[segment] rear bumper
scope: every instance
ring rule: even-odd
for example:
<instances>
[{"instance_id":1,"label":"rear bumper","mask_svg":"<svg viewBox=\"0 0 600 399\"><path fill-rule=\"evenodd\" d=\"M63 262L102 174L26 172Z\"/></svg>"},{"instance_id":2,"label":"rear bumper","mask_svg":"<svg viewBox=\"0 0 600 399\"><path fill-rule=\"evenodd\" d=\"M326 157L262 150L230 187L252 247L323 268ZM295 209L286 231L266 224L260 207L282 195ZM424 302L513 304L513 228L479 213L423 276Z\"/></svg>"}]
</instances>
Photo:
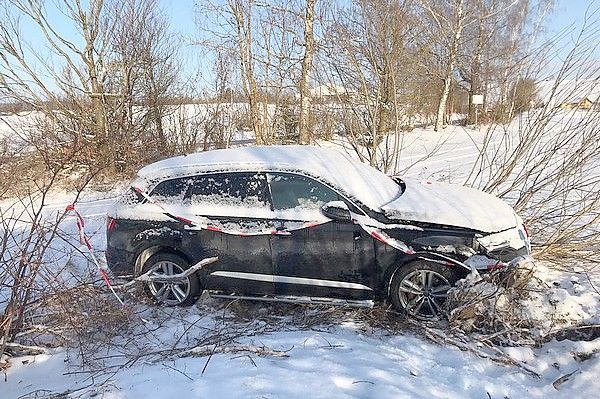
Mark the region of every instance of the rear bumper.
<instances>
[{"instance_id":1,"label":"rear bumper","mask_svg":"<svg viewBox=\"0 0 600 399\"><path fill-rule=\"evenodd\" d=\"M132 276L135 272L134 268L135 262L135 254L127 251L123 249L118 249L108 245L105 253L107 264L112 273L117 276Z\"/></svg>"}]
</instances>

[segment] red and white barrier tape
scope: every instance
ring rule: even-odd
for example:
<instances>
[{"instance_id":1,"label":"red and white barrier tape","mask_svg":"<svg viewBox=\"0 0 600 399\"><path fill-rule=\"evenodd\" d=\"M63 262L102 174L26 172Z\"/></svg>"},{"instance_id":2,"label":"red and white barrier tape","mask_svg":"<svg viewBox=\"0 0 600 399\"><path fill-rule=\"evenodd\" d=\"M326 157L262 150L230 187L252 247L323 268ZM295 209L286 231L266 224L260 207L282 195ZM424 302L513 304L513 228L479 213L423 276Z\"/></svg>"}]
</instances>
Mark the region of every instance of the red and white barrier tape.
<instances>
[{"instance_id":1,"label":"red and white barrier tape","mask_svg":"<svg viewBox=\"0 0 600 399\"><path fill-rule=\"evenodd\" d=\"M243 232L234 230L222 229L218 227L176 215L168 211L161 203L150 196L145 191L138 187L133 187L133 190L149 202L160 207L164 214L171 218L194 227L211 231L240 236L252 236L269 234L278 235L290 235L292 231L299 230L316 226L329 222L329 220L322 222L318 221L306 222L302 224L298 227L293 229L277 230L273 229L261 231L247 232ZM414 250L401 241L391 237L381 229L360 222L358 215L351 213L352 221L360 226L371 236L381 242L407 254L415 254Z\"/></svg>"},{"instance_id":2,"label":"red and white barrier tape","mask_svg":"<svg viewBox=\"0 0 600 399\"><path fill-rule=\"evenodd\" d=\"M287 229L283 230L271 229L252 231L242 231L230 229L225 229L206 223L184 217L173 213L166 209L164 205L146 193L145 191L138 187L133 187L133 190L149 202L159 207L165 215L173 219L193 227L210 231L233 235L242 236L273 235L290 235L292 231L308 228L329 222L330 221L313 221L304 223L298 227L293 229Z\"/></svg>"},{"instance_id":3,"label":"red and white barrier tape","mask_svg":"<svg viewBox=\"0 0 600 399\"><path fill-rule=\"evenodd\" d=\"M363 224L358 223L368 234L374 238L379 241L403 252L407 254L413 254L416 252L403 242L394 238L390 237L385 231Z\"/></svg>"},{"instance_id":4,"label":"red and white barrier tape","mask_svg":"<svg viewBox=\"0 0 600 399\"><path fill-rule=\"evenodd\" d=\"M77 223L78 232L81 244L85 245L91 258L93 262L97 267L100 274L105 283L108 287L112 293L121 305L125 305L123 301L116 292L110 280L105 267L100 264L95 254L88 238L85 233L85 222L83 218L79 212L75 208L75 204L71 204L66 207L65 212L74 212L76 216L77 220L76 225Z\"/></svg>"}]
</instances>

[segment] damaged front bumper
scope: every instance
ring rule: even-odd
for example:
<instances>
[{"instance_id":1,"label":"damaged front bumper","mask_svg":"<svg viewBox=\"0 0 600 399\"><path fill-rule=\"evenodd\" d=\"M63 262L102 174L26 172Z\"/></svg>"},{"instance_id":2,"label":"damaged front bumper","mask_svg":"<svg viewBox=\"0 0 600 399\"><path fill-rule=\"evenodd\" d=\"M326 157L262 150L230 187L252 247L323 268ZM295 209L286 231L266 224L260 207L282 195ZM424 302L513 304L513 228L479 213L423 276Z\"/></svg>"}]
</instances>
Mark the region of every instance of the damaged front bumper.
<instances>
[{"instance_id":1,"label":"damaged front bumper","mask_svg":"<svg viewBox=\"0 0 600 399\"><path fill-rule=\"evenodd\" d=\"M535 263L533 257L530 255L523 255L517 257L513 259L509 262L507 264L507 268L527 268L532 269L535 267Z\"/></svg>"},{"instance_id":2,"label":"damaged front bumper","mask_svg":"<svg viewBox=\"0 0 600 399\"><path fill-rule=\"evenodd\" d=\"M517 255L509 261L504 261L481 254L475 254L464 261L464 264L472 270L474 269L478 271L489 271L506 269L510 269L518 267L534 267L534 259L529 255Z\"/></svg>"},{"instance_id":3,"label":"damaged front bumper","mask_svg":"<svg viewBox=\"0 0 600 399\"><path fill-rule=\"evenodd\" d=\"M505 262L482 255L474 255L464 262L474 272L484 274L493 273L497 280L507 287L523 287L531 278L535 269L535 263L533 258L529 255L521 255L514 258L508 262Z\"/></svg>"},{"instance_id":4,"label":"damaged front bumper","mask_svg":"<svg viewBox=\"0 0 600 399\"><path fill-rule=\"evenodd\" d=\"M501 271L505 286L515 288L520 288L525 286L531 279L535 271L535 263L533 258L529 255L521 256L515 258L509 262L505 270Z\"/></svg>"}]
</instances>

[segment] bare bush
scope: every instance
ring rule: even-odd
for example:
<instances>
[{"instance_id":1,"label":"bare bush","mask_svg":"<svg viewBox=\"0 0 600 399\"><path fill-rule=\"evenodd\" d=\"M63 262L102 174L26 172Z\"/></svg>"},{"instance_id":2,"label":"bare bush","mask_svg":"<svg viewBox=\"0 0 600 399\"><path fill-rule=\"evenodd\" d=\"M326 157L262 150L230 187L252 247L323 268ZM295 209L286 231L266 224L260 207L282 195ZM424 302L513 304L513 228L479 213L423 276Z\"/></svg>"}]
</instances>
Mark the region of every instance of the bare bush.
<instances>
[{"instance_id":1,"label":"bare bush","mask_svg":"<svg viewBox=\"0 0 600 399\"><path fill-rule=\"evenodd\" d=\"M600 243L597 225L600 220L600 178L597 167L600 161L600 114L593 109L565 106L573 98L584 97L598 91L600 82L600 69L587 61L596 47L599 32L596 13L590 15L571 51L554 79L540 83L540 91L545 91L543 106L525 113L508 125L489 125L480 154L466 183L496 194L510 202L518 213L522 214L532 231L538 255L553 253L562 256L579 251L593 251L599 247Z\"/></svg>"},{"instance_id":2,"label":"bare bush","mask_svg":"<svg viewBox=\"0 0 600 399\"><path fill-rule=\"evenodd\" d=\"M47 134L37 140L38 145L51 146L69 150L86 147L78 161L90 167L104 168L106 173L130 173L143 163L173 154L175 150L164 120L175 112L168 99L182 93L179 64L175 60L178 55L178 47L173 35L169 32L167 20L159 11L156 0L101 1L65 0L56 4L46 4L40 1L11 0L3 3L0 27L0 78L3 83L3 94L12 103L25 105L34 112L27 119L35 131L44 130ZM39 47L47 47L51 54L38 56L31 48L37 48L22 31L24 23L37 31L43 40ZM80 43L72 40L62 27L67 26L84 39ZM57 11L58 18L48 17L53 11Z\"/></svg>"},{"instance_id":3,"label":"bare bush","mask_svg":"<svg viewBox=\"0 0 600 399\"><path fill-rule=\"evenodd\" d=\"M57 233L57 221L49 223L43 219L42 212L46 190L41 192L41 198L29 197L12 206L0 210L2 239L2 245L0 255L2 266L0 270L1 291L9 294L2 301L3 314L0 325L1 338L0 351L0 357L4 353L7 343L13 340L21 330L24 324L24 316L29 304L35 297L35 285L38 274L44 263L44 256Z\"/></svg>"},{"instance_id":4,"label":"bare bush","mask_svg":"<svg viewBox=\"0 0 600 399\"><path fill-rule=\"evenodd\" d=\"M14 172L22 170L28 173L16 173L7 180L6 194L13 198L4 200L0 206L0 287L0 309L2 316L0 323L0 357L25 327L28 309L49 289L54 270L48 267L48 258L53 257L63 260L66 254L57 252L53 247L62 235L60 223L65 217L65 213L49 214L45 208L50 194L58 186L72 190L74 202L78 199L80 194L100 169L86 167L81 157L88 149L85 142L76 145L55 146L51 138L46 138L56 133L47 123L47 118L41 117L41 121L35 119L27 124L27 129L21 130L22 147L28 150L19 157L3 159L0 167Z\"/></svg>"},{"instance_id":5,"label":"bare bush","mask_svg":"<svg viewBox=\"0 0 600 399\"><path fill-rule=\"evenodd\" d=\"M457 286L450 291L445 306L448 311L449 326L468 334L474 332L492 337L497 342L508 344L515 344L532 343L539 320L528 317L526 309L530 305L528 301L531 291L544 292L546 287L537 279L533 279L534 269L522 268L516 270L504 271L495 271L482 276L472 275L458 282Z\"/></svg>"},{"instance_id":6,"label":"bare bush","mask_svg":"<svg viewBox=\"0 0 600 399\"><path fill-rule=\"evenodd\" d=\"M94 353L100 348L111 344L112 339L125 333L137 324L131 313L131 309L123 306L109 293L104 289L100 287L98 279L90 276L89 280L81 282L73 286L68 286L56 280L48 282L48 288L40 290L39 297L28 306L27 313L27 323L18 335L19 340L23 342L32 342L45 345L72 347L77 348L80 353Z\"/></svg>"}]
</instances>

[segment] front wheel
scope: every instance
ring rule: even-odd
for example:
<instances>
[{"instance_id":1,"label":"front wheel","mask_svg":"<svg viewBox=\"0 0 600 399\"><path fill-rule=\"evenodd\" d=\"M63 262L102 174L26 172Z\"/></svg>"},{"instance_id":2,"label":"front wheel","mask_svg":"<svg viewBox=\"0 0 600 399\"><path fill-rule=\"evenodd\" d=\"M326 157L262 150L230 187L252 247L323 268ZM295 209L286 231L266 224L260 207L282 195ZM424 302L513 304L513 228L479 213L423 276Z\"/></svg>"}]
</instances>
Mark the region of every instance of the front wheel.
<instances>
[{"instance_id":1,"label":"front wheel","mask_svg":"<svg viewBox=\"0 0 600 399\"><path fill-rule=\"evenodd\" d=\"M147 295L158 302L170 306L188 306L194 304L201 291L199 282L195 275L191 275L186 277L182 282L173 283L169 282L147 282L144 288ZM151 272L150 276L171 276L182 273L189 268L189 264L186 260L179 256L171 253L157 253L149 258L145 263L141 273Z\"/></svg>"},{"instance_id":2,"label":"front wheel","mask_svg":"<svg viewBox=\"0 0 600 399\"><path fill-rule=\"evenodd\" d=\"M443 305L446 299L448 291L460 277L459 273L453 268L433 262L423 260L419 260L400 267L393 276L390 286L389 298L393 306L398 310L410 316L423 319L440 319L444 314Z\"/></svg>"}]
</instances>

